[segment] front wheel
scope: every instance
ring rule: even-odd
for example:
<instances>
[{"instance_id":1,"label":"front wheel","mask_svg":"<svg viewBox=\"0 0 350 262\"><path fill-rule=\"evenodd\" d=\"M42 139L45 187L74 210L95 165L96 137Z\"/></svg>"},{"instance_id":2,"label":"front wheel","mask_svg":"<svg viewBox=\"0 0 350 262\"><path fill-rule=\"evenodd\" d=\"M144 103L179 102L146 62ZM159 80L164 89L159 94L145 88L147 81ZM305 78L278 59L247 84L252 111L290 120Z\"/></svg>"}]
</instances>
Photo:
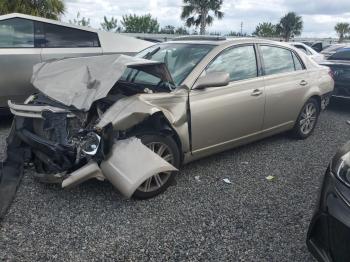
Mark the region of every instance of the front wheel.
<instances>
[{"instance_id":1,"label":"front wheel","mask_svg":"<svg viewBox=\"0 0 350 262\"><path fill-rule=\"evenodd\" d=\"M154 135L142 135L138 136L141 140L141 142L154 152L160 156L175 167L179 169L180 163L180 154L179 149L176 143L173 138L169 136L165 136L161 134L156 134ZM155 196L163 192L171 185L175 178L176 172L165 172L163 173L156 174L145 181L141 185L135 192L133 196L139 199L147 199Z\"/></svg>"},{"instance_id":2,"label":"front wheel","mask_svg":"<svg viewBox=\"0 0 350 262\"><path fill-rule=\"evenodd\" d=\"M311 135L314 130L317 123L320 111L319 105L317 100L313 98L310 98L305 104L302 110L299 115L292 132L295 137L301 139L305 139Z\"/></svg>"}]
</instances>

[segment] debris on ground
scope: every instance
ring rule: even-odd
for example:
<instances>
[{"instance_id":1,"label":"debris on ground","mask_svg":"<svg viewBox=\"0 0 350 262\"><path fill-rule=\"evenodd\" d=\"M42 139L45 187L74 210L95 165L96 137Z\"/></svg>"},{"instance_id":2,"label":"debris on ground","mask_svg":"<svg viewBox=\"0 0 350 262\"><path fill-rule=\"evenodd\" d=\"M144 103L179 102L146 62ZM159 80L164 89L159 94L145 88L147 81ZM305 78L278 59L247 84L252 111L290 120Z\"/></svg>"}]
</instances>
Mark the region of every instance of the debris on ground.
<instances>
[{"instance_id":1,"label":"debris on ground","mask_svg":"<svg viewBox=\"0 0 350 262\"><path fill-rule=\"evenodd\" d=\"M275 179L275 177L271 175L270 175L265 178L270 181L271 181Z\"/></svg>"},{"instance_id":2,"label":"debris on ground","mask_svg":"<svg viewBox=\"0 0 350 262\"><path fill-rule=\"evenodd\" d=\"M227 178L226 178L222 180L224 181L224 182L228 184L232 184L232 182Z\"/></svg>"},{"instance_id":3,"label":"debris on ground","mask_svg":"<svg viewBox=\"0 0 350 262\"><path fill-rule=\"evenodd\" d=\"M195 180L199 182L201 182L200 177L201 176L195 176Z\"/></svg>"}]
</instances>

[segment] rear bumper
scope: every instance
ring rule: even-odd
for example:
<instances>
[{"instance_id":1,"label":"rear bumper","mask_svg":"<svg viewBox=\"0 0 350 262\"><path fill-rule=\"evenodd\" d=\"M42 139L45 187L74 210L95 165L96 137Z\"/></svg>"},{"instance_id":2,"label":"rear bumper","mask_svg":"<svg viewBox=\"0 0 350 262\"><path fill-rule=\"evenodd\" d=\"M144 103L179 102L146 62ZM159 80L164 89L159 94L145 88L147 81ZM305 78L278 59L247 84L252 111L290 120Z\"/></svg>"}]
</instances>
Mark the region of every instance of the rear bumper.
<instances>
[{"instance_id":1,"label":"rear bumper","mask_svg":"<svg viewBox=\"0 0 350 262\"><path fill-rule=\"evenodd\" d=\"M325 176L317 209L310 224L307 236L307 245L310 251L318 261L322 261L326 262L331 261L350 261L350 189L341 183L328 169Z\"/></svg>"}]
</instances>

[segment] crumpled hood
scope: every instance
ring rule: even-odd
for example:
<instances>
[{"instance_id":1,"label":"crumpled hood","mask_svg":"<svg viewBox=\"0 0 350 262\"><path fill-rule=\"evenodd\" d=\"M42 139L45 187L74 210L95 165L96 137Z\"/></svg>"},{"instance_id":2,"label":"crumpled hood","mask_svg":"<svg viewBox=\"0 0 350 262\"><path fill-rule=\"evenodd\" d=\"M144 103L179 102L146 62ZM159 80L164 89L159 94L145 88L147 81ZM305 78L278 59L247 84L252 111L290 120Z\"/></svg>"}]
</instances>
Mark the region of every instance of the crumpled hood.
<instances>
[{"instance_id":1,"label":"crumpled hood","mask_svg":"<svg viewBox=\"0 0 350 262\"><path fill-rule=\"evenodd\" d=\"M102 56L71 58L40 63L34 66L32 79L31 81L35 88L49 97L68 106L73 106L80 110L88 111L94 101L106 97L111 89L124 73L127 68L132 68L146 72L160 78L161 80L173 83L172 77L164 63L122 55L106 55Z\"/></svg>"}]
</instances>

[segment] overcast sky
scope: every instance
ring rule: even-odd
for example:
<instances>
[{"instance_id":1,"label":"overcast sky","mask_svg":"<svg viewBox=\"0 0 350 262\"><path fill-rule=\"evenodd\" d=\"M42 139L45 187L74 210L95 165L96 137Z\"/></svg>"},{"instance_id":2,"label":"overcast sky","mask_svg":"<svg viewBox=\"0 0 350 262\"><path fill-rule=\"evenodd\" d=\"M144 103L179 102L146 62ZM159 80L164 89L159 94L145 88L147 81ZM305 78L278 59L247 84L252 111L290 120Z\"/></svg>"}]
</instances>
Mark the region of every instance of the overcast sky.
<instances>
[{"instance_id":1,"label":"overcast sky","mask_svg":"<svg viewBox=\"0 0 350 262\"><path fill-rule=\"evenodd\" d=\"M337 22L350 22L350 0L288 0L225 0L222 9L225 17L221 20L215 20L212 26L207 29L211 32L218 31L224 33L231 31L240 31L240 25L243 21L243 32L252 33L259 22L268 22L277 23L280 17L290 11L294 11L303 17L304 24L303 37L335 37L334 27ZM148 13L157 18L161 26L169 25L182 26L183 22L180 18L182 4L182 0L65 0L67 9L65 15L62 19L66 21L75 17L78 11L87 18L90 18L92 27L99 28L104 16L110 17L114 16L120 20L123 14L136 14L140 15Z\"/></svg>"}]
</instances>

